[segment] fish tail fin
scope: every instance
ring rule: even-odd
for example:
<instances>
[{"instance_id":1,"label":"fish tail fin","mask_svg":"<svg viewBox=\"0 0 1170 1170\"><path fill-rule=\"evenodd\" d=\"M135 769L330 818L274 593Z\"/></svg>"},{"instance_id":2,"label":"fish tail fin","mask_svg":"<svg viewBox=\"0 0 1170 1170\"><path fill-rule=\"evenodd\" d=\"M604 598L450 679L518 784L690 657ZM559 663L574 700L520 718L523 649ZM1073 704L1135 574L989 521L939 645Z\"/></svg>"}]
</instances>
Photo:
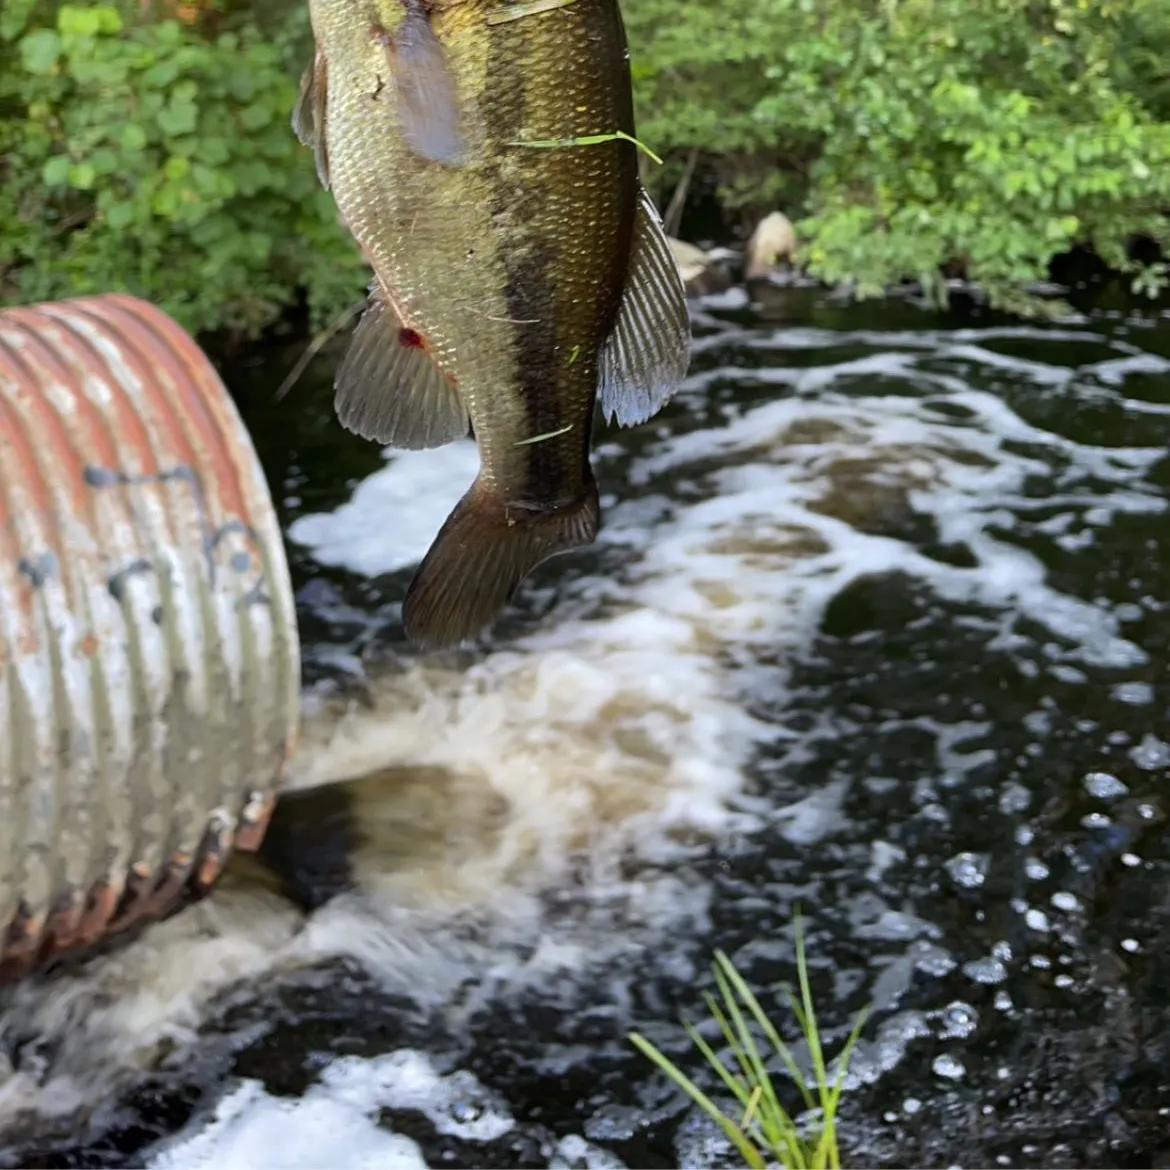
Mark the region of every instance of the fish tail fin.
<instances>
[{"instance_id":1,"label":"fish tail fin","mask_svg":"<svg viewBox=\"0 0 1170 1170\"><path fill-rule=\"evenodd\" d=\"M478 478L447 519L415 575L403 602L403 618L407 637L420 646L437 649L452 646L482 631L493 621L525 578L545 559L591 543L596 537L600 516L597 486L591 475L578 499L555 509L533 510L509 507L504 499Z\"/></svg>"}]
</instances>

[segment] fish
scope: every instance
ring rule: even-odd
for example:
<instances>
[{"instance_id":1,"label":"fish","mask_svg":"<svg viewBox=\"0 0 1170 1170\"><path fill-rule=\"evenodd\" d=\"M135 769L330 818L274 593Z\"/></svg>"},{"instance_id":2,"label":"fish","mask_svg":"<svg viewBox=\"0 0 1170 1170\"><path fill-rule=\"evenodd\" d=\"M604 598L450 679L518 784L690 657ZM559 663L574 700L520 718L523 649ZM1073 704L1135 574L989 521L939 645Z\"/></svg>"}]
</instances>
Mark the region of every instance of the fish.
<instances>
[{"instance_id":1,"label":"fish","mask_svg":"<svg viewBox=\"0 0 1170 1170\"><path fill-rule=\"evenodd\" d=\"M490 628L528 575L546 559L593 543L602 517L590 456L596 407L611 424L634 427L654 416L674 395L688 368L691 331L683 284L655 206L640 181L628 45L616 0L309 0L315 56L302 81L292 125L373 272L368 301L335 376L335 410L342 426L361 436L398 449L432 449L473 434L480 457L479 474L439 531L409 586L401 609L406 636L417 645L435 649L458 645Z\"/></svg>"}]
</instances>

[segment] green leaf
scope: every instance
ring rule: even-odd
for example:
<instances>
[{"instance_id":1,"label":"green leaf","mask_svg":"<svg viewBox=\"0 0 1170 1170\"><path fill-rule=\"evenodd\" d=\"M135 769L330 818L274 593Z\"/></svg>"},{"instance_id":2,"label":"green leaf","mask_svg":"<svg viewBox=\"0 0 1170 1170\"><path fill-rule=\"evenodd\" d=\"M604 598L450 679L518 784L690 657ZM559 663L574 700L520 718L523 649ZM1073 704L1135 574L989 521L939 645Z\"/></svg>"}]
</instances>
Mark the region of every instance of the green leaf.
<instances>
[{"instance_id":1,"label":"green leaf","mask_svg":"<svg viewBox=\"0 0 1170 1170\"><path fill-rule=\"evenodd\" d=\"M69 166L68 179L70 186L80 190L87 190L93 187L97 176L97 172L94 166L87 161Z\"/></svg>"},{"instance_id":2,"label":"green leaf","mask_svg":"<svg viewBox=\"0 0 1170 1170\"><path fill-rule=\"evenodd\" d=\"M64 185L68 179L71 164L68 156L56 155L47 160L42 168L41 175L43 182L49 186L57 186Z\"/></svg>"},{"instance_id":3,"label":"green leaf","mask_svg":"<svg viewBox=\"0 0 1170 1170\"><path fill-rule=\"evenodd\" d=\"M197 107L191 104L171 105L166 107L158 113L156 120L161 129L169 136L176 136L192 133L196 128L198 120L198 112Z\"/></svg>"},{"instance_id":4,"label":"green leaf","mask_svg":"<svg viewBox=\"0 0 1170 1170\"><path fill-rule=\"evenodd\" d=\"M20 50L22 62L27 71L35 75L44 75L52 72L60 57L62 49L61 37L52 29L40 29L29 33L20 41Z\"/></svg>"},{"instance_id":5,"label":"green leaf","mask_svg":"<svg viewBox=\"0 0 1170 1170\"><path fill-rule=\"evenodd\" d=\"M39 0L5 0L5 4L0 11L0 41L12 41L23 32Z\"/></svg>"},{"instance_id":6,"label":"green leaf","mask_svg":"<svg viewBox=\"0 0 1170 1170\"><path fill-rule=\"evenodd\" d=\"M72 5L64 5L58 15L57 28L63 35L77 37L91 37L96 35L102 27L102 21L98 11L93 8L83 8Z\"/></svg>"},{"instance_id":7,"label":"green leaf","mask_svg":"<svg viewBox=\"0 0 1170 1170\"><path fill-rule=\"evenodd\" d=\"M130 123L123 127L120 137L120 143L123 149L130 152L138 152L145 148L148 140L146 132L139 123Z\"/></svg>"},{"instance_id":8,"label":"green leaf","mask_svg":"<svg viewBox=\"0 0 1170 1170\"><path fill-rule=\"evenodd\" d=\"M134 207L128 202L120 202L111 206L105 214L106 222L111 229L119 231L127 227L135 217Z\"/></svg>"}]
</instances>

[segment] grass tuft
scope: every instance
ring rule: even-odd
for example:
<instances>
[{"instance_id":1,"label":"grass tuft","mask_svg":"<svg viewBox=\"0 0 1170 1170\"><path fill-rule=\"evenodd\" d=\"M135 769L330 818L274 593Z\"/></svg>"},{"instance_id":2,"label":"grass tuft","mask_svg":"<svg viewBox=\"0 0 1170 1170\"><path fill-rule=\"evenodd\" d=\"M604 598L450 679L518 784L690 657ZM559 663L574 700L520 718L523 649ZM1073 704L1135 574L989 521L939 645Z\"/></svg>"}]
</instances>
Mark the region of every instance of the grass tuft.
<instances>
[{"instance_id":1,"label":"grass tuft","mask_svg":"<svg viewBox=\"0 0 1170 1170\"><path fill-rule=\"evenodd\" d=\"M849 1061L868 1013L863 1009L839 1057L836 1075L830 1080L811 994L800 914L795 921L800 999L785 987L785 996L808 1046L814 1083L810 1084L782 1037L726 954L717 950L713 969L719 996L706 995L708 1006L733 1058L725 1062L690 1022L685 1024L688 1035L742 1109L736 1117L724 1112L693 1081L639 1033L630 1033L631 1042L716 1121L751 1169L760 1170L775 1162L790 1170L840 1170L836 1129L838 1106ZM777 1055L800 1093L806 1112L800 1120L791 1116L781 1103L757 1038L757 1031Z\"/></svg>"}]
</instances>

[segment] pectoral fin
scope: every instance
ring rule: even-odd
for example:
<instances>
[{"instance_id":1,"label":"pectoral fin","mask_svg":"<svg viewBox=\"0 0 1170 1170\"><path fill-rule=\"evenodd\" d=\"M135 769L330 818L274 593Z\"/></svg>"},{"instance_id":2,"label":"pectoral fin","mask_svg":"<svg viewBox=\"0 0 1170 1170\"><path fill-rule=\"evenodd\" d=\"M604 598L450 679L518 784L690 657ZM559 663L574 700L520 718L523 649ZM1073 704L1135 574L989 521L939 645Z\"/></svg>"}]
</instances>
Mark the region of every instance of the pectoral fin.
<instances>
[{"instance_id":1,"label":"pectoral fin","mask_svg":"<svg viewBox=\"0 0 1170 1170\"><path fill-rule=\"evenodd\" d=\"M370 300L336 376L335 408L343 427L364 437L402 449L434 448L466 436L470 418L455 384L434 360L425 336L404 324L376 283L371 286Z\"/></svg>"},{"instance_id":2,"label":"pectoral fin","mask_svg":"<svg viewBox=\"0 0 1170 1170\"><path fill-rule=\"evenodd\" d=\"M601 352L599 398L605 416L623 426L639 425L655 415L675 393L688 368L691 331L683 282L660 220L648 195L643 190L639 195L628 276L616 323Z\"/></svg>"},{"instance_id":3,"label":"pectoral fin","mask_svg":"<svg viewBox=\"0 0 1170 1170\"><path fill-rule=\"evenodd\" d=\"M445 50L432 29L428 16L418 7L413 6L391 39L387 37L387 49L396 92L398 113L404 137L412 150L423 158L446 165L459 165L463 158L464 148L457 87L449 66Z\"/></svg>"},{"instance_id":4,"label":"pectoral fin","mask_svg":"<svg viewBox=\"0 0 1170 1170\"><path fill-rule=\"evenodd\" d=\"M326 59L318 48L313 63L303 74L298 98L292 117L292 129L301 143L314 151L317 172L322 185L327 191L330 186L326 136L327 66Z\"/></svg>"}]
</instances>

